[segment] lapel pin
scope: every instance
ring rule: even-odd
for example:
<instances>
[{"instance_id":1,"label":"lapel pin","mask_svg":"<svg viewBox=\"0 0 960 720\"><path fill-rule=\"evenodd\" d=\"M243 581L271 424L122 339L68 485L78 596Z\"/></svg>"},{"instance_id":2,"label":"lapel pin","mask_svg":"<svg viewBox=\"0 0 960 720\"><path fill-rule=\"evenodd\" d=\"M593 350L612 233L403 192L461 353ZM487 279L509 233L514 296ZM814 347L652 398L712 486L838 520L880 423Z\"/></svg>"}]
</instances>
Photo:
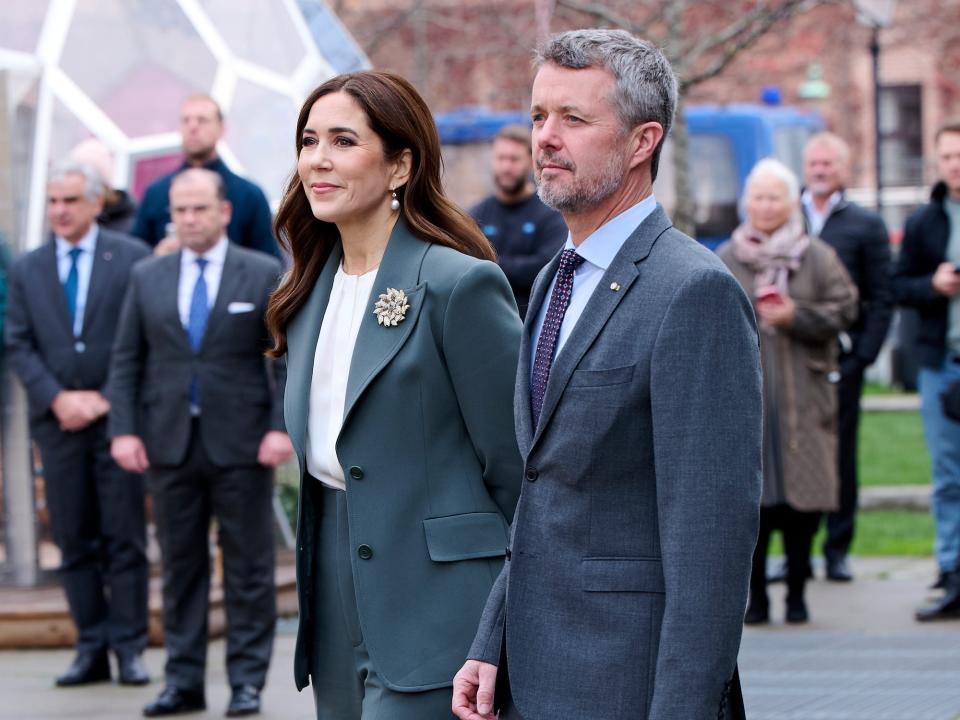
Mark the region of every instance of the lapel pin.
<instances>
[{"instance_id":1,"label":"lapel pin","mask_svg":"<svg viewBox=\"0 0 960 720\"><path fill-rule=\"evenodd\" d=\"M610 286L610 289L615 292L619 291L621 289L621 285L617 282L612 282Z\"/></svg>"},{"instance_id":2,"label":"lapel pin","mask_svg":"<svg viewBox=\"0 0 960 720\"><path fill-rule=\"evenodd\" d=\"M388 288L386 293L380 294L379 298L374 307L374 313L377 317L378 324L387 327L394 327L404 320L407 311L410 307L406 295L403 290L399 290L392 288Z\"/></svg>"}]
</instances>

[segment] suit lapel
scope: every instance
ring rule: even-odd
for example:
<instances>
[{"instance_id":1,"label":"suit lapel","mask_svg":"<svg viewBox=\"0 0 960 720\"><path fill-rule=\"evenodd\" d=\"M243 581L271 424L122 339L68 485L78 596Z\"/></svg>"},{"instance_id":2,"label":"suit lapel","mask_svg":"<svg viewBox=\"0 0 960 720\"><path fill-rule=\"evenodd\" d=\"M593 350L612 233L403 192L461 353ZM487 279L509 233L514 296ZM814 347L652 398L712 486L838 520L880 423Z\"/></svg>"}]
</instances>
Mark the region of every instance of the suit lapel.
<instances>
[{"instance_id":1,"label":"suit lapel","mask_svg":"<svg viewBox=\"0 0 960 720\"><path fill-rule=\"evenodd\" d=\"M96 317L97 307L102 300L106 293L106 289L110 281L110 274L112 270L113 252L112 244L109 239L104 237L104 233L99 229L95 247L90 280L88 287L82 330L83 334L86 335L92 321Z\"/></svg>"},{"instance_id":2,"label":"suit lapel","mask_svg":"<svg viewBox=\"0 0 960 720\"><path fill-rule=\"evenodd\" d=\"M201 344L201 352L223 321L223 317L227 314L227 307L230 301L237 296L240 290L245 285L246 273L246 266L237 252L228 244L216 297L208 319Z\"/></svg>"},{"instance_id":3,"label":"suit lapel","mask_svg":"<svg viewBox=\"0 0 960 720\"><path fill-rule=\"evenodd\" d=\"M640 274L638 266L649 254L656 239L672 225L659 205L633 232L616 255L589 300L569 337L552 364L539 424L535 431L531 446L535 445L548 423L573 372L602 329ZM611 288L614 282L620 286L616 291Z\"/></svg>"},{"instance_id":4,"label":"suit lapel","mask_svg":"<svg viewBox=\"0 0 960 720\"><path fill-rule=\"evenodd\" d=\"M287 327L288 348L287 359L287 390L284 396L286 421L289 436L303 462L305 453L306 422L309 405L309 392L312 381L313 363L319 334L324 314L330 298L334 277L341 261L342 252L339 242L331 251L307 300Z\"/></svg>"},{"instance_id":5,"label":"suit lapel","mask_svg":"<svg viewBox=\"0 0 960 720\"><path fill-rule=\"evenodd\" d=\"M44 249L39 259L41 268L38 281L45 286L46 295L51 298L55 315L64 332L73 338L73 330L69 315L64 289L60 282L57 264L56 247L55 241L51 239Z\"/></svg>"},{"instance_id":6,"label":"suit lapel","mask_svg":"<svg viewBox=\"0 0 960 720\"><path fill-rule=\"evenodd\" d=\"M360 327L352 356L347 386L343 426L345 427L353 407L376 376L382 371L398 352L412 332L423 304L426 284L418 284L421 265L429 244L412 236L401 217L394 227L374 283L368 306L364 309ZM405 291L409 307L404 318L397 326L387 327L379 324L373 309L374 304L379 294L387 292L388 287Z\"/></svg>"},{"instance_id":7,"label":"suit lapel","mask_svg":"<svg viewBox=\"0 0 960 720\"><path fill-rule=\"evenodd\" d=\"M535 428L532 425L532 412L530 396L531 356L533 350L532 343L532 334L543 304L546 300L546 294L559 266L560 252L545 267L538 276L532 289L523 328L518 366L514 407L518 444L523 457L527 456L531 448Z\"/></svg>"}]
</instances>

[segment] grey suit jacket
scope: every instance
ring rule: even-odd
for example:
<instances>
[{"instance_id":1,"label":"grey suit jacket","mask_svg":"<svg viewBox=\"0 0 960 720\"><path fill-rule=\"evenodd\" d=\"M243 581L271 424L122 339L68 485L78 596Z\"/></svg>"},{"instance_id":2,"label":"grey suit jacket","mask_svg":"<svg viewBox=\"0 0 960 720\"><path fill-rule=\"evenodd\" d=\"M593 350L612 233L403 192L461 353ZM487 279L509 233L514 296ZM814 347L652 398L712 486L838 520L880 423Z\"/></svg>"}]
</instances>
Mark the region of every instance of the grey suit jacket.
<instances>
[{"instance_id":1,"label":"grey suit jacket","mask_svg":"<svg viewBox=\"0 0 960 720\"><path fill-rule=\"evenodd\" d=\"M8 289L6 345L10 363L26 389L32 422L54 421L50 408L53 399L62 390L95 389L103 392L121 304L133 264L150 254L149 246L134 238L99 228L80 338L74 337L64 292L57 270L56 246L53 240L19 258L10 270Z\"/></svg>"},{"instance_id":2,"label":"grey suit jacket","mask_svg":"<svg viewBox=\"0 0 960 720\"><path fill-rule=\"evenodd\" d=\"M659 206L630 236L607 271L553 365L538 428L532 427L529 393L531 329L559 263L557 257L543 270L534 287L520 354L515 409L518 439L525 466L525 481L512 530L511 553L489 599L469 657L499 664L505 627L507 672L514 703L527 720L567 718L607 720L704 720L717 717L735 668L759 512L761 469L761 382L757 328L751 305L736 280L712 253L674 229Z\"/></svg>"},{"instance_id":3,"label":"grey suit jacket","mask_svg":"<svg viewBox=\"0 0 960 720\"><path fill-rule=\"evenodd\" d=\"M127 434L139 435L144 441L151 465L178 466L186 457L190 436L190 389L193 376L198 378L200 401L200 434L210 460L220 467L256 465L259 442L268 430L284 431L282 411L285 371L283 362L267 362L263 356L271 342L263 319L269 297L279 278L281 267L275 257L229 244L221 279L199 352L194 354L179 315L177 298L181 253L146 260L135 266L121 314L111 367L109 397L111 408L108 430L111 437Z\"/></svg>"},{"instance_id":4,"label":"grey suit jacket","mask_svg":"<svg viewBox=\"0 0 960 720\"><path fill-rule=\"evenodd\" d=\"M357 607L365 644L380 677L392 691L419 691L448 686L464 660L487 596L503 564L507 535L522 481L511 406L521 326L509 284L498 266L416 238L401 219L393 230L361 322L350 365L343 422L335 447L345 475L351 547L369 546L372 555L351 553ZM315 547L316 511L309 499L318 481L306 475L305 442L314 356L318 337L341 254L339 245L332 250L308 300L288 325L287 427L299 461L302 480L298 524L297 565L300 617L294 669L297 688L306 686L308 674L324 673L324 668L310 667L311 624L316 610L311 592L315 553L333 550ZM393 327L379 326L372 309L378 295L390 288L405 290L410 305L402 322Z\"/></svg>"}]
</instances>

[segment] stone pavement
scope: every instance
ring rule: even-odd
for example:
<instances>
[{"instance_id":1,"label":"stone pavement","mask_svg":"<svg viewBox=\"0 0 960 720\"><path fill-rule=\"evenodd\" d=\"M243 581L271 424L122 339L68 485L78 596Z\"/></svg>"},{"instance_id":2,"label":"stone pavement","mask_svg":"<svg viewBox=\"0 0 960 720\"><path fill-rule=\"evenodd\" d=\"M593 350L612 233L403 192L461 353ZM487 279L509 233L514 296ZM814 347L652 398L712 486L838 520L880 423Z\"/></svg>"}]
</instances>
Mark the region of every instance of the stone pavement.
<instances>
[{"instance_id":1,"label":"stone pavement","mask_svg":"<svg viewBox=\"0 0 960 720\"><path fill-rule=\"evenodd\" d=\"M740 661L748 720L960 720L960 621L923 625L913 622L913 609L928 597L926 588L935 574L930 559L872 558L855 560L856 581L848 585L813 581L807 597L813 622L804 627L785 626L783 622L783 585L771 586L773 621L768 627L745 629ZM68 651L0 651L0 720L48 720L63 718L109 720L139 718L141 707L159 692L159 680L144 688L123 688L105 684L81 689L52 689L51 678L66 667L73 654ZM312 720L312 695L294 691L291 672L294 622L284 621L278 633L270 678L264 696L263 720ZM198 719L221 718L228 699L223 660L223 641L210 644L207 695L209 711L185 717ZM151 648L145 660L157 679L162 671L163 651Z\"/></svg>"},{"instance_id":2,"label":"stone pavement","mask_svg":"<svg viewBox=\"0 0 960 720\"><path fill-rule=\"evenodd\" d=\"M788 626L783 623L784 585L771 586L772 623L765 627L745 629L740 656L740 663L748 720L957 720L960 716L960 620L922 625L913 620L913 610L930 596L926 590L935 575L935 564L929 559L893 558L863 558L855 560L856 581L850 584L813 581L807 590L811 622L804 626Z\"/></svg>"}]
</instances>

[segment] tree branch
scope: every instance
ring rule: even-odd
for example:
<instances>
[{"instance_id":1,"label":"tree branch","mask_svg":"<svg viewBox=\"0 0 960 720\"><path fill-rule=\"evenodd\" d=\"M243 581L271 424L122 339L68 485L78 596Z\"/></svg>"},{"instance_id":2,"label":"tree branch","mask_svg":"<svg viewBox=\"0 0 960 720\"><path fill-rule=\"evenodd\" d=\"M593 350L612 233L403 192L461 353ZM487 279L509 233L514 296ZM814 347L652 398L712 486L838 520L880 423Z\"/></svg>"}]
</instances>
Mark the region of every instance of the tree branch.
<instances>
[{"instance_id":1,"label":"tree branch","mask_svg":"<svg viewBox=\"0 0 960 720\"><path fill-rule=\"evenodd\" d=\"M578 0L557 0L557 5L592 17L599 22L619 28L627 30L633 34L641 36L645 35L649 27L649 21L642 23L635 23L627 17L617 14L599 3L585 2Z\"/></svg>"}]
</instances>

